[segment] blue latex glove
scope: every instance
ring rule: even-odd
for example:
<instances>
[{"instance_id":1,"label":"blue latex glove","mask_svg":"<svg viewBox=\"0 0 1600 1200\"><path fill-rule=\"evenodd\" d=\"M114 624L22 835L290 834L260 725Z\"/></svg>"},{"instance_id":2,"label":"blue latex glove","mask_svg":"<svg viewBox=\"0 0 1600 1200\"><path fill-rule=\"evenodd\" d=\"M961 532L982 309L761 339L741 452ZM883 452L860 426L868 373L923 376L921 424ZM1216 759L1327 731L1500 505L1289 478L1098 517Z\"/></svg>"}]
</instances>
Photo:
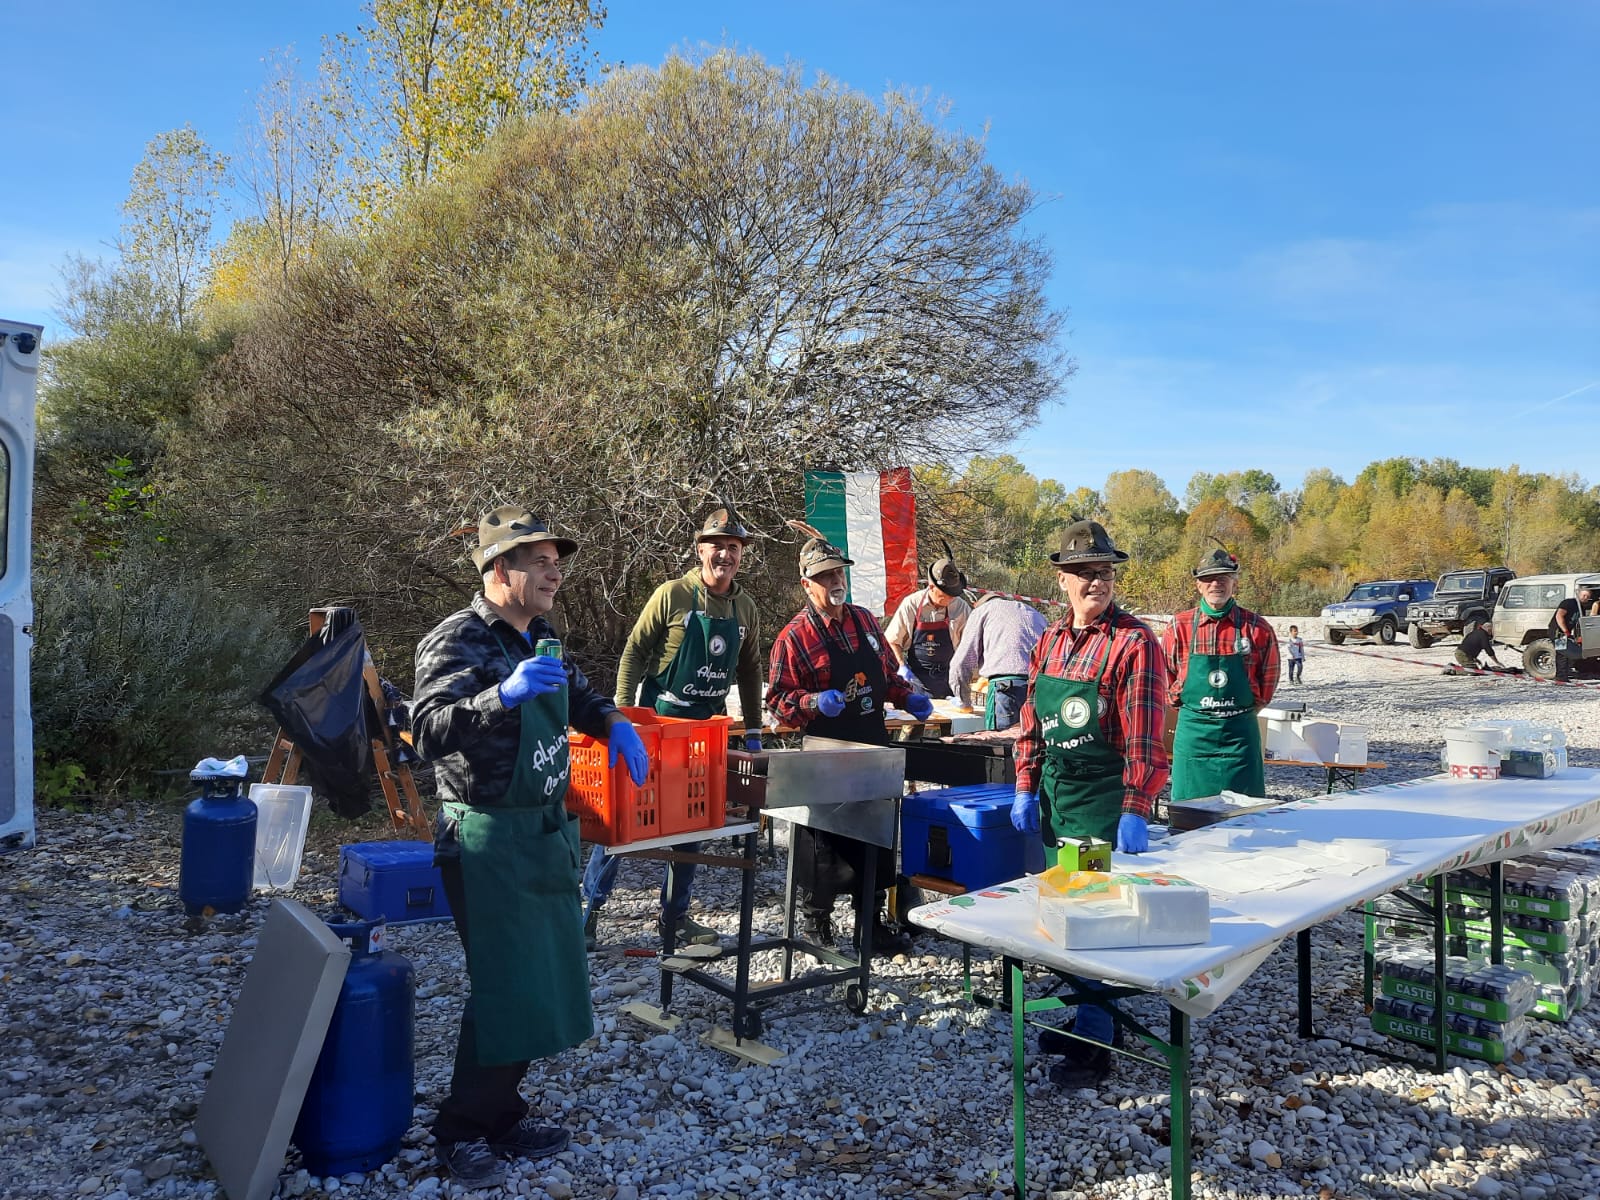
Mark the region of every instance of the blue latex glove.
<instances>
[{"instance_id":1,"label":"blue latex glove","mask_svg":"<svg viewBox=\"0 0 1600 1200\"><path fill-rule=\"evenodd\" d=\"M846 704L846 700L841 690L831 689L817 694L817 710L822 716L831 718L837 716L843 711Z\"/></svg>"},{"instance_id":2,"label":"blue latex glove","mask_svg":"<svg viewBox=\"0 0 1600 1200\"><path fill-rule=\"evenodd\" d=\"M898 676L903 680L909 683L915 681L915 675L909 663L902 662L897 669Z\"/></svg>"},{"instance_id":3,"label":"blue latex glove","mask_svg":"<svg viewBox=\"0 0 1600 1200\"><path fill-rule=\"evenodd\" d=\"M614 769L620 754L624 762L631 780L635 786L642 786L646 781L649 770L649 756L633 725L625 720L612 725L608 732L608 766Z\"/></svg>"},{"instance_id":4,"label":"blue latex glove","mask_svg":"<svg viewBox=\"0 0 1600 1200\"><path fill-rule=\"evenodd\" d=\"M758 731L752 730L747 730L745 734L745 747L748 752L753 753L760 753L763 749L761 735Z\"/></svg>"},{"instance_id":5,"label":"blue latex glove","mask_svg":"<svg viewBox=\"0 0 1600 1200\"><path fill-rule=\"evenodd\" d=\"M566 682L566 673L563 661L555 657L541 656L522 660L510 676L499 685L499 694L502 704L508 708L515 708L533 697L558 691Z\"/></svg>"},{"instance_id":6,"label":"blue latex glove","mask_svg":"<svg viewBox=\"0 0 1600 1200\"><path fill-rule=\"evenodd\" d=\"M1021 832L1029 834L1037 834L1040 828L1039 801L1037 794L1029 792L1016 792L1011 811L1011 822L1014 828Z\"/></svg>"},{"instance_id":7,"label":"blue latex glove","mask_svg":"<svg viewBox=\"0 0 1600 1200\"><path fill-rule=\"evenodd\" d=\"M1130 813L1123 813L1119 819L1117 830L1115 850L1120 853L1139 854L1147 851L1149 847L1147 823L1144 817Z\"/></svg>"},{"instance_id":8,"label":"blue latex glove","mask_svg":"<svg viewBox=\"0 0 1600 1200\"><path fill-rule=\"evenodd\" d=\"M926 720L932 715L934 706L930 697L922 693L914 693L905 701L905 708L914 717L919 720Z\"/></svg>"}]
</instances>

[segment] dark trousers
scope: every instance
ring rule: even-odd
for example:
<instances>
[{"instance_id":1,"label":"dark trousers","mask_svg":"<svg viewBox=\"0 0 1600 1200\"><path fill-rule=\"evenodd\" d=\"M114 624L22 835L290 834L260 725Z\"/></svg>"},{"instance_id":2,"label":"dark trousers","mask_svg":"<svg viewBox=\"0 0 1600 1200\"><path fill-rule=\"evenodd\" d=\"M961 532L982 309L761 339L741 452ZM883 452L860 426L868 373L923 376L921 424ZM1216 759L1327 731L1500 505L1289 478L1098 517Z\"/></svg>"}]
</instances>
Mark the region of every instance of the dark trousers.
<instances>
[{"instance_id":1,"label":"dark trousers","mask_svg":"<svg viewBox=\"0 0 1600 1200\"><path fill-rule=\"evenodd\" d=\"M1293 683L1300 682L1303 674L1304 659L1288 659L1288 670L1289 682Z\"/></svg>"},{"instance_id":2,"label":"dark trousers","mask_svg":"<svg viewBox=\"0 0 1600 1200\"><path fill-rule=\"evenodd\" d=\"M449 1094L440 1106L433 1129L437 1144L442 1145L484 1137L492 1142L509 1132L527 1114L528 1106L518 1090L530 1062L482 1066L477 1062L474 1004L470 993L463 1009ZM468 947L468 923L464 879L459 858L440 858L438 862L445 891L464 950ZM468 978L473 968L468 950Z\"/></svg>"}]
</instances>

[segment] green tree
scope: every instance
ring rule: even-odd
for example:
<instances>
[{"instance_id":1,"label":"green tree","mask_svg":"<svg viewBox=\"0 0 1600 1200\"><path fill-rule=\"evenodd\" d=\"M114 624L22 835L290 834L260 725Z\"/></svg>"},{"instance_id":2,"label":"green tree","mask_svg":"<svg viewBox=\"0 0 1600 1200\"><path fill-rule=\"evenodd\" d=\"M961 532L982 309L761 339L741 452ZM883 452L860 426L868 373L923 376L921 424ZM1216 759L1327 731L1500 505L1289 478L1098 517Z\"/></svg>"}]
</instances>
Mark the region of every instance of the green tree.
<instances>
[{"instance_id":1,"label":"green tree","mask_svg":"<svg viewBox=\"0 0 1600 1200\"><path fill-rule=\"evenodd\" d=\"M123 205L122 252L124 263L153 280L163 316L180 331L190 323L210 254L213 223L220 203L221 190L228 176L227 158L213 152L191 126L161 133L147 144L145 155L133 172L129 194Z\"/></svg>"},{"instance_id":2,"label":"green tree","mask_svg":"<svg viewBox=\"0 0 1600 1200\"><path fill-rule=\"evenodd\" d=\"M606 9L594 0L532 0L522 3L487 3L482 0L364 0L366 20L353 35L341 34L326 43L329 86L325 108L345 137L347 163L357 204L366 211L381 211L396 196L436 177L441 170L478 152L494 132L517 119L570 106L583 89L595 61L587 47L588 33L603 22Z\"/></svg>"}]
</instances>

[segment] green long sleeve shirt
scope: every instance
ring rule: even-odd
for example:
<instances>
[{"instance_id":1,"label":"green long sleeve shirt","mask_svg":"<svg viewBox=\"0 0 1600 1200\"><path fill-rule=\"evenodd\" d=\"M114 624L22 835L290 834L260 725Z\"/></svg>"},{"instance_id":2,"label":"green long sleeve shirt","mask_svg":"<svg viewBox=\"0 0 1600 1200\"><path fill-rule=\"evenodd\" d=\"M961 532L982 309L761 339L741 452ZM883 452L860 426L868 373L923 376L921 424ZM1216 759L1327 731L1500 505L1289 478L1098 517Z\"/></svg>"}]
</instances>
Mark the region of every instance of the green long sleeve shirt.
<instances>
[{"instance_id":1,"label":"green long sleeve shirt","mask_svg":"<svg viewBox=\"0 0 1600 1200\"><path fill-rule=\"evenodd\" d=\"M686 620L694 609L697 589L702 611L712 618L736 618L740 626L740 646L735 675L747 728L760 728L762 708L758 614L755 602L735 580L728 595L719 596L704 587L697 565L679 578L658 587L638 617L625 646L619 664L615 698L618 706L635 706L639 688L646 679L659 675L672 661L683 641Z\"/></svg>"}]
</instances>

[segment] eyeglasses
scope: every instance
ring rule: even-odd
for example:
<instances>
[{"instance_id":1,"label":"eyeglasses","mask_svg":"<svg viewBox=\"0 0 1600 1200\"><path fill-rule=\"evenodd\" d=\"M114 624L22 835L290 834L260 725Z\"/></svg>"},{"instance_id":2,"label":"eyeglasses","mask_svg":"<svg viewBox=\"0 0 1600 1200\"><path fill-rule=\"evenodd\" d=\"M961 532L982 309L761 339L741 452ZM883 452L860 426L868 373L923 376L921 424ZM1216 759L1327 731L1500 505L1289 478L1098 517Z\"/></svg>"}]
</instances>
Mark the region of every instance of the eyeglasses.
<instances>
[{"instance_id":1,"label":"eyeglasses","mask_svg":"<svg viewBox=\"0 0 1600 1200\"><path fill-rule=\"evenodd\" d=\"M1116 570L1110 567L1096 568L1082 567L1084 568L1061 568L1067 573L1073 575L1086 582L1100 581L1105 582L1113 582L1116 577Z\"/></svg>"}]
</instances>

